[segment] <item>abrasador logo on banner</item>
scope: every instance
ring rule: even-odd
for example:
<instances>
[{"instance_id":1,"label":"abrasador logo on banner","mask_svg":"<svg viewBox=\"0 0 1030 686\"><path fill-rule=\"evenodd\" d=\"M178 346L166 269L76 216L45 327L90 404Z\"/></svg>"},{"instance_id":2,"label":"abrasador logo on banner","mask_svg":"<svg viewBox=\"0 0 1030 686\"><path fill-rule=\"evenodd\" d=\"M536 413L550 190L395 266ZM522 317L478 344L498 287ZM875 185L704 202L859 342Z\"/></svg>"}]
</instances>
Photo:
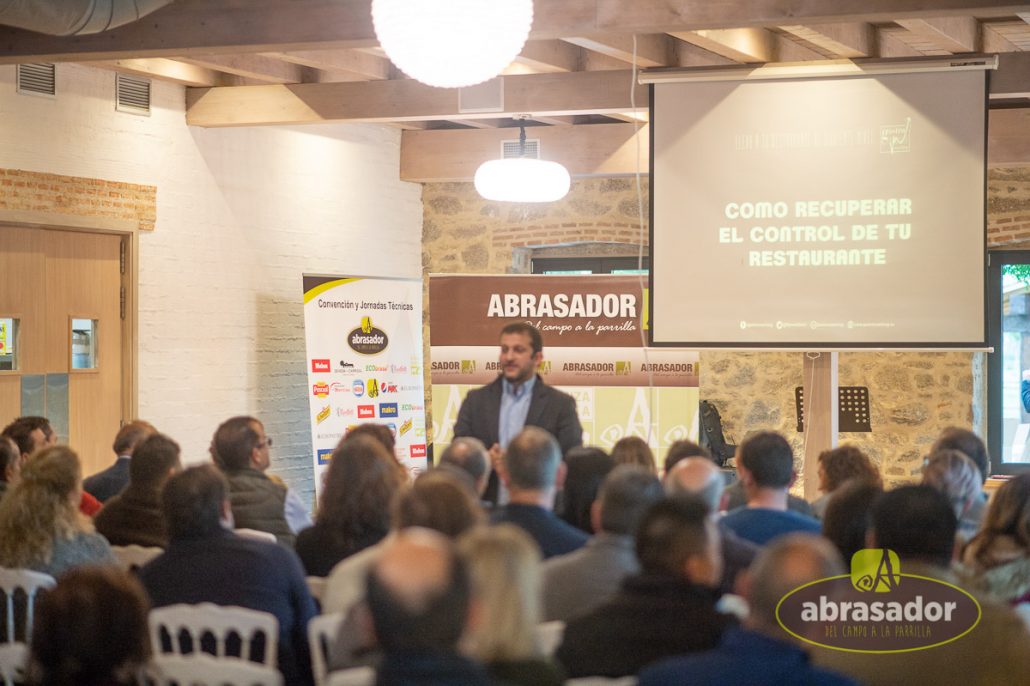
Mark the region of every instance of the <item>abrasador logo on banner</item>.
<instances>
[{"instance_id":1,"label":"abrasador logo on banner","mask_svg":"<svg viewBox=\"0 0 1030 686\"><path fill-rule=\"evenodd\" d=\"M981 619L981 607L975 598L959 587L938 579L903 572L898 555L887 549L866 549L856 552L851 561L851 573L818 580L795 589L782 598L777 608L777 620L785 630L802 641L829 649L863 653L893 653L929 649L960 639L974 629Z\"/></svg>"}]
</instances>

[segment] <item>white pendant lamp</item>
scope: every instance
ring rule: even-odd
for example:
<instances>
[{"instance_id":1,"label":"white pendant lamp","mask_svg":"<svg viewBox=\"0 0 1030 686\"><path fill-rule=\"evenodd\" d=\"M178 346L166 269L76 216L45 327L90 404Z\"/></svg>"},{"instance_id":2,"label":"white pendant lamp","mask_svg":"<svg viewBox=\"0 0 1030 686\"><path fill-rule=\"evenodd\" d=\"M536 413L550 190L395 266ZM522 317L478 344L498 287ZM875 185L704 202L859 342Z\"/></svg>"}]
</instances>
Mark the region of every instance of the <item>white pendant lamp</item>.
<instances>
[{"instance_id":1,"label":"white pendant lamp","mask_svg":"<svg viewBox=\"0 0 1030 686\"><path fill-rule=\"evenodd\" d=\"M481 196L489 200L516 202L552 202L560 199L566 195L570 189L571 179L568 171L559 163L525 157L525 127L520 124L520 157L486 161L478 168L474 177L474 184L477 191Z\"/></svg>"},{"instance_id":2,"label":"white pendant lamp","mask_svg":"<svg viewBox=\"0 0 1030 686\"><path fill-rule=\"evenodd\" d=\"M532 0L373 0L371 9L375 33L387 55L396 66L414 79L431 86L450 88L470 86L493 78L519 55L526 40L532 23L533 11Z\"/></svg>"}]
</instances>

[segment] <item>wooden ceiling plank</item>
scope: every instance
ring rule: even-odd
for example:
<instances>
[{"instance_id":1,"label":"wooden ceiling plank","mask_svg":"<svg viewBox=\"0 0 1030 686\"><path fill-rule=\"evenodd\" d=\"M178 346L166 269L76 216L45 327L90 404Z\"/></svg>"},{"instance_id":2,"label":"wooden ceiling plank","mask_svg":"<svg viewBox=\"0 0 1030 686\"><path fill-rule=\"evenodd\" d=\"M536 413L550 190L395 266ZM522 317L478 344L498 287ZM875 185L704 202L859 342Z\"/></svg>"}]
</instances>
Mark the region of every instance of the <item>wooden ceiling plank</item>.
<instances>
[{"instance_id":1,"label":"wooden ceiling plank","mask_svg":"<svg viewBox=\"0 0 1030 686\"><path fill-rule=\"evenodd\" d=\"M582 50L576 46L559 40L535 40L527 41L520 54L515 60L516 63L529 68L535 73L551 73L579 71L582 59Z\"/></svg>"},{"instance_id":2,"label":"wooden ceiling plank","mask_svg":"<svg viewBox=\"0 0 1030 686\"><path fill-rule=\"evenodd\" d=\"M985 53L1002 52L1013 52L1021 49L1013 43L989 23L982 24L982 31L983 49Z\"/></svg>"},{"instance_id":3,"label":"wooden ceiling plank","mask_svg":"<svg viewBox=\"0 0 1030 686\"><path fill-rule=\"evenodd\" d=\"M879 46L879 57L886 58L895 58L921 56L925 54L914 48L902 39L901 36L908 33L906 30L899 27L886 27L877 29L877 42Z\"/></svg>"},{"instance_id":4,"label":"wooden ceiling plank","mask_svg":"<svg viewBox=\"0 0 1030 686\"><path fill-rule=\"evenodd\" d=\"M646 174L648 169L648 125L637 127L632 124L615 123L557 127L534 127L530 136L540 141L541 158L561 163L575 176L622 174L632 173L637 168L635 135L641 136L639 169ZM499 157L501 142L518 138L517 130L510 129L490 130L466 131L445 130L402 133L400 175L401 180L422 182L471 180L481 162Z\"/></svg>"},{"instance_id":5,"label":"wooden ceiling plank","mask_svg":"<svg viewBox=\"0 0 1030 686\"><path fill-rule=\"evenodd\" d=\"M190 55L280 52L327 49L365 48L377 46L367 0L178 0L140 20L107 32L78 36L51 36L0 26L0 63L8 64L29 61L82 61ZM536 0L532 39L541 40L606 33L615 35L668 33L723 28L762 27L860 21L880 23L912 18L936 18L961 15L983 18L1030 15L1030 3L1007 0L841 0L818 2L788 3L781 0L750 0L746 2L671 0Z\"/></svg>"},{"instance_id":6,"label":"wooden ceiling plank","mask_svg":"<svg viewBox=\"0 0 1030 686\"><path fill-rule=\"evenodd\" d=\"M563 40L587 50L603 54L633 65L634 48L632 35L594 34L585 36L563 38ZM642 68L671 66L676 63L674 39L666 34L637 35L636 56L637 66Z\"/></svg>"},{"instance_id":7,"label":"wooden ceiling plank","mask_svg":"<svg viewBox=\"0 0 1030 686\"><path fill-rule=\"evenodd\" d=\"M251 55L228 55L184 56L180 57L181 61L210 69L229 73L267 83L283 84L290 83L301 83L305 81L304 67L262 55Z\"/></svg>"},{"instance_id":8,"label":"wooden ceiling plank","mask_svg":"<svg viewBox=\"0 0 1030 686\"><path fill-rule=\"evenodd\" d=\"M737 62L746 63L760 63L778 61L775 50L776 42L772 33L766 29L758 28L739 28L737 29L719 29L669 33L677 39L691 43L699 47Z\"/></svg>"},{"instance_id":9,"label":"wooden ceiling plank","mask_svg":"<svg viewBox=\"0 0 1030 686\"><path fill-rule=\"evenodd\" d=\"M211 69L164 58L149 58L147 59L132 59L92 62L84 63L88 66L110 69L117 72L176 83L191 87L207 87L239 85L239 80L234 76Z\"/></svg>"},{"instance_id":10,"label":"wooden ceiling plank","mask_svg":"<svg viewBox=\"0 0 1030 686\"><path fill-rule=\"evenodd\" d=\"M781 34L773 34L773 38L774 42L773 51L776 61L781 62L798 62L827 59L827 55L814 49L787 35Z\"/></svg>"},{"instance_id":11,"label":"wooden ceiling plank","mask_svg":"<svg viewBox=\"0 0 1030 686\"><path fill-rule=\"evenodd\" d=\"M468 114L458 111L458 89L437 89L409 80L394 80L359 83L331 83L195 89L187 89L187 124L201 126L231 126L311 123L333 121L386 122L435 119L487 119L507 117L520 113L548 116L564 116L580 114L602 114L630 110L631 70L503 76L504 112ZM636 84L634 93L638 104L647 103L647 88Z\"/></svg>"},{"instance_id":12,"label":"wooden ceiling plank","mask_svg":"<svg viewBox=\"0 0 1030 686\"><path fill-rule=\"evenodd\" d=\"M531 118L535 121L552 126L572 126L575 122L575 118L571 116L543 116L534 114Z\"/></svg>"},{"instance_id":13,"label":"wooden ceiling plank","mask_svg":"<svg viewBox=\"0 0 1030 686\"><path fill-rule=\"evenodd\" d=\"M941 50L953 53L977 52L980 48L980 36L978 23L976 19L971 17L947 17L920 19L899 19L897 23L908 30L930 42Z\"/></svg>"},{"instance_id":14,"label":"wooden ceiling plank","mask_svg":"<svg viewBox=\"0 0 1030 686\"><path fill-rule=\"evenodd\" d=\"M722 66L736 64L735 61L712 52L691 43L676 39L675 41L676 59L675 66L686 67L715 66Z\"/></svg>"},{"instance_id":15,"label":"wooden ceiling plank","mask_svg":"<svg viewBox=\"0 0 1030 686\"><path fill-rule=\"evenodd\" d=\"M320 70L350 74L369 80L382 80L391 78L392 72L392 65L388 59L376 56L357 50L312 50L275 53L267 53L267 55L292 63Z\"/></svg>"},{"instance_id":16,"label":"wooden ceiling plank","mask_svg":"<svg viewBox=\"0 0 1030 686\"><path fill-rule=\"evenodd\" d=\"M839 58L853 58L870 57L875 55L875 31L871 24L864 22L848 22L844 23L831 23L812 25L786 25L779 27L787 32L819 47Z\"/></svg>"}]
</instances>

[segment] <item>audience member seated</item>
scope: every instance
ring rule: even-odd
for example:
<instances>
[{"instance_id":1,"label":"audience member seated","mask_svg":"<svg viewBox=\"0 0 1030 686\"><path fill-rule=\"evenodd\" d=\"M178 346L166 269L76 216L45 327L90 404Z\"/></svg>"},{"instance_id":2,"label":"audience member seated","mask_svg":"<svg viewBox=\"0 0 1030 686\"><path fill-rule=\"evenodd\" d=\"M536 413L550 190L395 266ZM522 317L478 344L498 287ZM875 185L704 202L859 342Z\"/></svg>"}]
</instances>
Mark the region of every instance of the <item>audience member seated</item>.
<instances>
[{"instance_id":1,"label":"audience member seated","mask_svg":"<svg viewBox=\"0 0 1030 686\"><path fill-rule=\"evenodd\" d=\"M717 648L709 652L666 660L645 669L640 675L639 686L691 685L718 686L782 686L792 684L812 686L858 686L852 679L811 665L805 644L786 633L779 625L776 613L778 603L785 595L800 586L816 580L845 573L845 567L833 547L820 538L805 534L790 534L780 538L761 552L742 584L750 609L750 614L742 627L727 630Z\"/></svg>"},{"instance_id":2,"label":"audience member seated","mask_svg":"<svg viewBox=\"0 0 1030 686\"><path fill-rule=\"evenodd\" d=\"M357 434L341 442L334 452L326 476L314 526L304 530L297 536L296 549L308 576L327 576L334 566L343 559L381 541L389 531L389 511L387 506L396 492L408 482L405 475L396 468L393 458L381 443L365 435Z\"/></svg>"},{"instance_id":3,"label":"audience member seated","mask_svg":"<svg viewBox=\"0 0 1030 686\"><path fill-rule=\"evenodd\" d=\"M734 623L733 618L717 613L715 588L721 576L718 529L709 516L708 507L698 498L681 496L656 503L645 515L638 531L636 549L643 573L626 579L616 595L590 612L569 621L556 656L571 677L595 676L618 677L636 674L642 667L662 658L715 648L726 628Z\"/></svg>"},{"instance_id":4,"label":"audience member seated","mask_svg":"<svg viewBox=\"0 0 1030 686\"><path fill-rule=\"evenodd\" d=\"M724 498L724 488L725 480L721 471L712 460L704 457L688 457L677 462L664 478L665 492L671 496L690 494L700 497L709 507L710 517L719 525L723 568L719 588L721 593L735 593L735 579L752 564L759 549L757 545L740 537L730 529L724 526L719 512L721 503Z\"/></svg>"},{"instance_id":5,"label":"audience member seated","mask_svg":"<svg viewBox=\"0 0 1030 686\"><path fill-rule=\"evenodd\" d=\"M482 498L488 480L490 460L487 449L480 440L473 437L459 437L454 439L442 453L437 466L442 469L449 470L462 475L469 480L477 498Z\"/></svg>"},{"instance_id":6,"label":"audience member seated","mask_svg":"<svg viewBox=\"0 0 1030 686\"><path fill-rule=\"evenodd\" d=\"M518 527L503 524L492 527L479 527L465 534L458 542L458 550L468 570L471 582L473 613L463 641L463 652L486 666L493 683L514 686L559 686L564 682L563 674L554 664L542 657L537 648L535 631L540 617L540 553L535 543Z\"/></svg>"},{"instance_id":7,"label":"audience member seated","mask_svg":"<svg viewBox=\"0 0 1030 686\"><path fill-rule=\"evenodd\" d=\"M547 560L543 565L543 621L567 621L575 616L592 610L617 592L624 578L639 572L633 536L646 510L663 497L661 485L651 471L637 465L622 465L615 468L605 480L591 509L593 528L597 533L579 550Z\"/></svg>"},{"instance_id":8,"label":"audience member seated","mask_svg":"<svg viewBox=\"0 0 1030 686\"><path fill-rule=\"evenodd\" d=\"M401 530L412 527L427 528L453 539L483 521L483 513L476 499L456 476L444 470L433 470L419 475L411 487L399 490L394 496L390 508L393 533L381 542L345 559L335 566L327 580L322 600L323 612L328 613L349 611L364 597L365 581L368 571L390 540Z\"/></svg>"},{"instance_id":9,"label":"audience member seated","mask_svg":"<svg viewBox=\"0 0 1030 686\"><path fill-rule=\"evenodd\" d=\"M95 518L95 527L111 544L119 546L136 545L148 547L164 547L168 544L161 504L161 489L169 477L181 470L180 447L175 441L163 434L155 433L143 440L135 449L129 465L129 482L123 491L109 500Z\"/></svg>"},{"instance_id":10,"label":"audience member seated","mask_svg":"<svg viewBox=\"0 0 1030 686\"><path fill-rule=\"evenodd\" d=\"M341 441L342 442L353 436L365 436L371 438L380 442L390 455L396 468L407 477L409 470L396 458L396 442L393 432L386 426L382 424L372 423L364 423L349 429Z\"/></svg>"},{"instance_id":11,"label":"audience member seated","mask_svg":"<svg viewBox=\"0 0 1030 686\"><path fill-rule=\"evenodd\" d=\"M383 657L377 671L376 683L383 686L448 685L484 686L490 683L484 668L458 653L458 643L464 632L470 609L470 582L464 564L456 554L452 543L440 534L427 530L412 528L402 532L387 544L367 577L368 606L375 634L383 651Z\"/></svg>"},{"instance_id":12,"label":"audience member seated","mask_svg":"<svg viewBox=\"0 0 1030 686\"><path fill-rule=\"evenodd\" d=\"M593 447L577 447L569 450L564 459L566 470L563 488L560 495L562 503L561 510L561 517L564 521L589 535L594 533L591 517L591 508L596 498L602 482L615 465L614 461L603 450Z\"/></svg>"},{"instance_id":13,"label":"audience member seated","mask_svg":"<svg viewBox=\"0 0 1030 686\"><path fill-rule=\"evenodd\" d=\"M1030 636L1024 623L1011 609L982 597L978 598L982 613L979 623L967 634L959 639L930 649L877 655L872 660L868 655L818 648L813 651L813 662L846 674L869 686L908 684L933 684L937 686L950 686L1030 684L1030 669L1026 669L1030 646ZM902 573L926 576L958 585L959 580L949 569L953 554L957 521L952 505L943 494L927 485L899 487L884 494L874 506L872 516L871 547L888 549L898 554Z\"/></svg>"},{"instance_id":14,"label":"audience member seated","mask_svg":"<svg viewBox=\"0 0 1030 686\"><path fill-rule=\"evenodd\" d=\"M298 521L291 525L287 519L287 502L288 490L285 486L270 479L265 473L270 466L270 449L272 440L266 436L262 423L253 417L237 416L222 423L217 429L210 449L215 463L223 470L229 485L235 527L251 529L272 533L280 543L293 547L296 531L311 525L309 520L304 524Z\"/></svg>"},{"instance_id":15,"label":"audience member seated","mask_svg":"<svg viewBox=\"0 0 1030 686\"><path fill-rule=\"evenodd\" d=\"M653 474L657 474L657 468L654 454L647 442L639 436L625 436L617 441L612 448L611 456L616 465L635 465L643 467Z\"/></svg>"},{"instance_id":16,"label":"audience member seated","mask_svg":"<svg viewBox=\"0 0 1030 686\"><path fill-rule=\"evenodd\" d=\"M107 540L92 531L92 524L78 512L76 505L80 500L82 485L81 466L77 454L66 446L52 446L35 453L22 470L21 479L0 501L0 567L25 568L45 573L55 577L71 567L93 563L116 564Z\"/></svg>"},{"instance_id":17,"label":"audience member seated","mask_svg":"<svg viewBox=\"0 0 1030 686\"><path fill-rule=\"evenodd\" d=\"M972 519L969 514L981 497L981 484L975 463L963 453L957 450L943 449L929 455L923 468L922 483L931 486L945 495L951 502L958 520L958 540L963 544L975 535L980 526L980 521Z\"/></svg>"},{"instance_id":18,"label":"audience member seated","mask_svg":"<svg viewBox=\"0 0 1030 686\"><path fill-rule=\"evenodd\" d=\"M0 436L0 499L6 491L20 480L21 462L21 456L16 443L11 439L5 436Z\"/></svg>"},{"instance_id":19,"label":"audience member seated","mask_svg":"<svg viewBox=\"0 0 1030 686\"><path fill-rule=\"evenodd\" d=\"M83 566L69 571L61 577L56 587L42 594L36 608L28 671L30 683L51 686L127 686L139 683L136 678L149 659L151 651L147 622L148 601L138 579L114 566Z\"/></svg>"},{"instance_id":20,"label":"audience member seated","mask_svg":"<svg viewBox=\"0 0 1030 686\"><path fill-rule=\"evenodd\" d=\"M163 488L162 505L169 541L166 551L142 568L139 573L154 608L179 603L210 603L247 608L272 613L279 622L278 663L286 684L310 684L312 679L306 633L307 623L317 611L309 593L301 565L293 551L277 544L240 537L232 533L232 513L226 480L213 465L202 465L187 469L171 477Z\"/></svg>"},{"instance_id":21,"label":"audience member seated","mask_svg":"<svg viewBox=\"0 0 1030 686\"><path fill-rule=\"evenodd\" d=\"M822 519L822 533L837 549L848 567L854 554L867 547L867 536L872 524L871 519L872 510L883 491L881 486L862 479L848 481L835 490Z\"/></svg>"},{"instance_id":22,"label":"audience member seated","mask_svg":"<svg viewBox=\"0 0 1030 686\"><path fill-rule=\"evenodd\" d=\"M797 531L819 534L820 524L814 518L789 510L787 506L788 490L794 479L793 452L787 440L781 434L765 431L750 436L739 446L736 461L739 480L747 496L747 505L728 512L722 523L741 537L763 546L777 536Z\"/></svg>"},{"instance_id":23,"label":"audience member seated","mask_svg":"<svg viewBox=\"0 0 1030 686\"><path fill-rule=\"evenodd\" d=\"M696 443L687 439L682 439L674 442L668 447L663 465L663 474L669 474L679 461L691 457L702 457L714 462L710 451Z\"/></svg>"},{"instance_id":24,"label":"audience member seated","mask_svg":"<svg viewBox=\"0 0 1030 686\"><path fill-rule=\"evenodd\" d=\"M976 465L980 476L981 490L990 472L990 458L985 444L975 433L967 429L956 427L947 427L940 435L930 450L930 454L947 449L957 450L968 456ZM982 521L987 502L987 497L982 491L980 497L974 501L966 514L967 520L978 523Z\"/></svg>"},{"instance_id":25,"label":"audience member seated","mask_svg":"<svg viewBox=\"0 0 1030 686\"><path fill-rule=\"evenodd\" d=\"M144 439L153 434L156 430L150 423L140 420L135 420L123 425L116 435L112 447L116 457L115 463L106 469L89 477L84 480L84 490L96 498L102 503L106 503L109 499L118 494L126 487L130 478L130 473L129 465L135 449Z\"/></svg>"},{"instance_id":26,"label":"audience member seated","mask_svg":"<svg viewBox=\"0 0 1030 686\"><path fill-rule=\"evenodd\" d=\"M30 456L47 447L51 447L57 445L57 437L47 418L38 416L24 416L16 419L3 429L0 435L10 438L17 444L21 455L21 465L24 466ZM78 506L81 513L89 517L94 516L100 509L102 504L83 489Z\"/></svg>"},{"instance_id":27,"label":"audience member seated","mask_svg":"<svg viewBox=\"0 0 1030 686\"><path fill-rule=\"evenodd\" d=\"M501 461L501 479L510 494L509 502L493 511L490 519L494 523L511 523L525 529L539 546L545 559L577 550L585 544L588 538L586 533L570 525L555 515L552 510L556 491L564 481L565 469L558 443L549 433L537 427L530 426L522 430L510 443Z\"/></svg>"},{"instance_id":28,"label":"audience member seated","mask_svg":"<svg viewBox=\"0 0 1030 686\"><path fill-rule=\"evenodd\" d=\"M1011 603L1030 602L1030 473L1023 473L1005 482L994 495L988 506L981 530L969 542L962 554L962 561L968 573L972 575L975 585L1002 601Z\"/></svg>"},{"instance_id":29,"label":"audience member seated","mask_svg":"<svg viewBox=\"0 0 1030 686\"><path fill-rule=\"evenodd\" d=\"M820 453L818 457L819 490L824 494L812 503L813 514L822 520L832 494L849 479L865 480L882 488L882 480L879 470L869 457L856 446L844 445Z\"/></svg>"}]
</instances>

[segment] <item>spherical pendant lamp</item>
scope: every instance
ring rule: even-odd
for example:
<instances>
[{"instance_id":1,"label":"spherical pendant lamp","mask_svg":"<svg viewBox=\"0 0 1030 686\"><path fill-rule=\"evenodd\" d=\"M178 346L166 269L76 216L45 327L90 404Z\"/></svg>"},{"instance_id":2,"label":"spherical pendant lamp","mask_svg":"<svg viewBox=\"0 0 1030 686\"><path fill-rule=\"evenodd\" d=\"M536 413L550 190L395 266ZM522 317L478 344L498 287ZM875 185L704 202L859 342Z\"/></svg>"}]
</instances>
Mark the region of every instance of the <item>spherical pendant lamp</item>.
<instances>
[{"instance_id":1,"label":"spherical pendant lamp","mask_svg":"<svg viewBox=\"0 0 1030 686\"><path fill-rule=\"evenodd\" d=\"M414 79L431 86L449 88L470 86L493 78L519 55L526 40L532 23L533 11L532 0L372 0L372 16L376 34L384 51L396 66Z\"/></svg>"}]
</instances>

